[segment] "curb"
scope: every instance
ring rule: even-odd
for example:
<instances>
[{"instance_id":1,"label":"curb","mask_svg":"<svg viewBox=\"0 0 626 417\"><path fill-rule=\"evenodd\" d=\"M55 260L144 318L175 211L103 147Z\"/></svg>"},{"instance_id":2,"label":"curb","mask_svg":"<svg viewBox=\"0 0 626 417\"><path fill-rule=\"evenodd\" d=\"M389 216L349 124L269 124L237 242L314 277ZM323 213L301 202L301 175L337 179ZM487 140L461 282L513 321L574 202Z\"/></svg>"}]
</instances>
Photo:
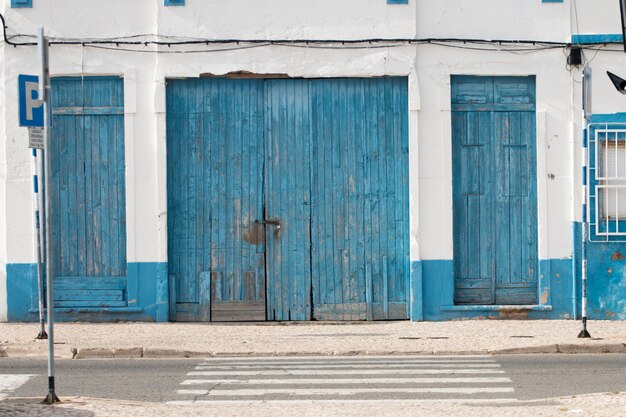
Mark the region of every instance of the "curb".
<instances>
[{"instance_id":1,"label":"curb","mask_svg":"<svg viewBox=\"0 0 626 417\"><path fill-rule=\"evenodd\" d=\"M593 354L626 353L626 343L582 344L553 344L492 350L426 351L370 351L366 350L334 351L298 351L276 352L261 352L257 351L237 352L191 351L187 350L137 347L127 348L83 348L57 349L54 357L66 359L180 359L191 358L266 357L270 356L279 357L308 356L375 356L448 355L483 355L490 354L494 355L533 354ZM35 348L23 346L6 346L0 348L0 358L22 358L47 357L47 350L40 347Z\"/></svg>"}]
</instances>

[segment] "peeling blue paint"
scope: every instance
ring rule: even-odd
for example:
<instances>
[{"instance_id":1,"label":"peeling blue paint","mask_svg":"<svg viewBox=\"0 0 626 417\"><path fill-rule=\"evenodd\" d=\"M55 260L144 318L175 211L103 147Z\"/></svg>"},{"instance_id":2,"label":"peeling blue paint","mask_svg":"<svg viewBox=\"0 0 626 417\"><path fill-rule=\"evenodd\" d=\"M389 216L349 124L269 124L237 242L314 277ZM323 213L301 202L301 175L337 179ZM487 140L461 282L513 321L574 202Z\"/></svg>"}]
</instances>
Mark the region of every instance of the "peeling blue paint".
<instances>
[{"instance_id":1,"label":"peeling blue paint","mask_svg":"<svg viewBox=\"0 0 626 417\"><path fill-rule=\"evenodd\" d=\"M167 263L148 262L128 263L128 286L126 290L127 307L72 307L55 308L55 318L59 321L84 321L103 322L115 320L154 321L167 321L168 313L168 290ZM37 308L37 264L24 263L26 264L6 264L6 270L8 307L7 316L8 322L22 322L37 321L38 317Z\"/></svg>"},{"instance_id":2,"label":"peeling blue paint","mask_svg":"<svg viewBox=\"0 0 626 417\"><path fill-rule=\"evenodd\" d=\"M587 242L587 255L588 275L587 279L588 293L588 318L597 320L602 319L617 319L622 320L626 319L626 242ZM581 222L575 222L574 227L577 238L574 256L576 260L576 295L577 308L580 308L580 275L581 269L580 262L581 242L579 237L582 226Z\"/></svg>"}]
</instances>

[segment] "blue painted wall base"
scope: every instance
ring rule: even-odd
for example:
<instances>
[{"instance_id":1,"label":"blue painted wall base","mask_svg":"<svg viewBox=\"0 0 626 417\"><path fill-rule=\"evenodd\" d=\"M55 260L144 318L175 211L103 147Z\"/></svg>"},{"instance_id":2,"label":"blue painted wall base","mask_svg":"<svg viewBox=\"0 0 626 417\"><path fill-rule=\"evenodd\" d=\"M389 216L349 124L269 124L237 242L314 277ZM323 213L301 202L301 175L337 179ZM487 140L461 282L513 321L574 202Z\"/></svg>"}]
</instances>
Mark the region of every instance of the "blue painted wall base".
<instances>
[{"instance_id":1,"label":"blue painted wall base","mask_svg":"<svg viewBox=\"0 0 626 417\"><path fill-rule=\"evenodd\" d=\"M573 258L540 260L538 305L524 307L514 314L509 309L496 306L454 306L454 280L452 260L428 260L411 262L410 308L410 319L414 321L436 321L458 319L500 318L565 319L580 318L581 258L581 222L575 222L572 226L572 238L576 243ZM101 308L55 309L57 320L62 321L111 321L115 319L141 321L168 321L168 290L167 263L128 263L128 308ZM626 242L588 242L588 317L593 320L604 319L626 319ZM7 264L6 269L9 322L36 322L38 318L37 307L37 280L35 264Z\"/></svg>"},{"instance_id":2,"label":"blue painted wall base","mask_svg":"<svg viewBox=\"0 0 626 417\"><path fill-rule=\"evenodd\" d=\"M588 291L588 319L626 319L626 242L587 242L588 274L587 279ZM578 222L574 224L576 236L578 236L576 248L577 291L577 296L580 301L580 261L581 245L580 236L582 225ZM580 306L578 310L580 315Z\"/></svg>"},{"instance_id":3,"label":"blue painted wall base","mask_svg":"<svg viewBox=\"0 0 626 417\"><path fill-rule=\"evenodd\" d=\"M76 321L105 322L115 320L144 321L167 321L168 315L168 300L167 263L129 263L127 267L128 275L128 307L96 308L55 308L55 320L61 321ZM37 299L37 264L7 264L6 269L8 310L7 315L8 322L33 322L38 321Z\"/></svg>"},{"instance_id":4,"label":"blue painted wall base","mask_svg":"<svg viewBox=\"0 0 626 417\"><path fill-rule=\"evenodd\" d=\"M573 222L572 227L572 237L575 249L572 258L539 260L539 283L537 305L517 306L514 310L509 306L498 306L454 305L454 283L453 260L435 260L413 261L411 265L411 320L417 321L421 320L432 321L458 319L503 318L554 319L580 319L581 302L581 222ZM588 242L588 319L626 319L626 242Z\"/></svg>"},{"instance_id":5,"label":"blue painted wall base","mask_svg":"<svg viewBox=\"0 0 626 417\"><path fill-rule=\"evenodd\" d=\"M421 287L415 282L421 278L422 295L421 303L412 299L411 320L439 321L444 320L482 318L518 318L541 319L569 319L574 318L572 307L572 259L551 259L549 260L540 260L540 279L538 299L537 305L527 306L516 306L515 310L508 306L498 306L454 305L454 265L452 260L435 260L413 261L411 270L412 288Z\"/></svg>"}]
</instances>

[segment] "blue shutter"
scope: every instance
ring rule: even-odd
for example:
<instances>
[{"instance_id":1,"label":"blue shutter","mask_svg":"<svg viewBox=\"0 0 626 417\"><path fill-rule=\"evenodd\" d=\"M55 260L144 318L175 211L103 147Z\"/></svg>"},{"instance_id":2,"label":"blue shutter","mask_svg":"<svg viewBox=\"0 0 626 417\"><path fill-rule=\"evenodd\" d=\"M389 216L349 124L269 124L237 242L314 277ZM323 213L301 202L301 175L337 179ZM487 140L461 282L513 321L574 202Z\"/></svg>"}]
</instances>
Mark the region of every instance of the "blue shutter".
<instances>
[{"instance_id":1,"label":"blue shutter","mask_svg":"<svg viewBox=\"0 0 626 417\"><path fill-rule=\"evenodd\" d=\"M184 6L185 4L185 0L164 0L164 5L167 6Z\"/></svg>"},{"instance_id":2,"label":"blue shutter","mask_svg":"<svg viewBox=\"0 0 626 417\"><path fill-rule=\"evenodd\" d=\"M537 226L535 110L535 82L533 77L496 77L452 76L452 135L455 304L533 304L537 302L537 271L538 267Z\"/></svg>"},{"instance_id":3,"label":"blue shutter","mask_svg":"<svg viewBox=\"0 0 626 417\"><path fill-rule=\"evenodd\" d=\"M53 186L49 191L54 202L50 211L56 226L53 231L55 265L55 307L126 307L126 242L123 80L118 77L61 77L52 79L53 124L50 174Z\"/></svg>"},{"instance_id":4,"label":"blue shutter","mask_svg":"<svg viewBox=\"0 0 626 417\"><path fill-rule=\"evenodd\" d=\"M11 0L11 8L32 8L32 0Z\"/></svg>"}]
</instances>

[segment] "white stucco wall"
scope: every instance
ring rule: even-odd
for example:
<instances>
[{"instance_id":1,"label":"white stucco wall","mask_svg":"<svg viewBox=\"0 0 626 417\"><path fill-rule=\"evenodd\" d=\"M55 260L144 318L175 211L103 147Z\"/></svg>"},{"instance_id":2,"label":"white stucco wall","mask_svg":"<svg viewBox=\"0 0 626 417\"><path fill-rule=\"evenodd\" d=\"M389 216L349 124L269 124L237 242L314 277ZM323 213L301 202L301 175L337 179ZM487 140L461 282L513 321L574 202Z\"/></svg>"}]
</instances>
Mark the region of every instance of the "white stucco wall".
<instances>
[{"instance_id":1,"label":"white stucco wall","mask_svg":"<svg viewBox=\"0 0 626 417\"><path fill-rule=\"evenodd\" d=\"M619 0L570 0L572 4L571 22L572 28L572 34L616 34L621 33L620 25L621 27Z\"/></svg>"},{"instance_id":2,"label":"white stucco wall","mask_svg":"<svg viewBox=\"0 0 626 417\"><path fill-rule=\"evenodd\" d=\"M626 96L619 94L605 72L609 71L625 79L626 79L626 55L620 45L613 45L609 48L615 51L602 50L596 54L592 51L584 51L586 57L593 59L589 65L592 69L592 110L594 114L603 114L622 113L626 112Z\"/></svg>"},{"instance_id":3,"label":"white stucco wall","mask_svg":"<svg viewBox=\"0 0 626 417\"><path fill-rule=\"evenodd\" d=\"M505 52L482 52L479 60L475 51L425 45L418 48L417 71L420 85L422 106L419 116L418 138L420 151L419 163L420 187L421 194L419 215L420 233L420 258L425 259L452 259L453 253L452 226L452 184L450 76L454 74L479 75L536 76L537 140L537 175L539 239L539 254L541 259L569 257L571 252L572 190L572 168L573 141L570 133L572 120L571 75L564 67L565 57L560 49L526 55L522 61L518 56Z\"/></svg>"},{"instance_id":4,"label":"white stucco wall","mask_svg":"<svg viewBox=\"0 0 626 417\"><path fill-rule=\"evenodd\" d=\"M417 38L461 38L518 40L523 39L554 41L566 41L569 37L569 17L570 0L564 0L564 3L543 3L539 0L417 0Z\"/></svg>"}]
</instances>

